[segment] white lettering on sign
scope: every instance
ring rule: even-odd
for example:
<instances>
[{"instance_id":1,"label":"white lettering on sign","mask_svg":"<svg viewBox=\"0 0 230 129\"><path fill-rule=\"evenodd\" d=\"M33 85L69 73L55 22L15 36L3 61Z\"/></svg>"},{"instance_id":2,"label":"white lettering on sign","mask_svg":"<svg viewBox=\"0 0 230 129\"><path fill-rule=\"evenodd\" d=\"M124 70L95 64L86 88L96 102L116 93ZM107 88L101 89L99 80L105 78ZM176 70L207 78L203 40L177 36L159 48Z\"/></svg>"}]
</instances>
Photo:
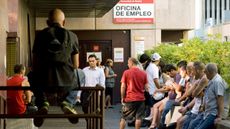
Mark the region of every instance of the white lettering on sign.
<instances>
[{"instance_id":1,"label":"white lettering on sign","mask_svg":"<svg viewBox=\"0 0 230 129\"><path fill-rule=\"evenodd\" d=\"M116 9L122 11L135 10L141 10L140 6L116 6Z\"/></svg>"},{"instance_id":2,"label":"white lettering on sign","mask_svg":"<svg viewBox=\"0 0 230 129\"><path fill-rule=\"evenodd\" d=\"M114 19L114 23L130 23L128 22L135 23L153 23L154 15L154 4L127 4L119 3L113 8L114 12L113 15Z\"/></svg>"}]
</instances>

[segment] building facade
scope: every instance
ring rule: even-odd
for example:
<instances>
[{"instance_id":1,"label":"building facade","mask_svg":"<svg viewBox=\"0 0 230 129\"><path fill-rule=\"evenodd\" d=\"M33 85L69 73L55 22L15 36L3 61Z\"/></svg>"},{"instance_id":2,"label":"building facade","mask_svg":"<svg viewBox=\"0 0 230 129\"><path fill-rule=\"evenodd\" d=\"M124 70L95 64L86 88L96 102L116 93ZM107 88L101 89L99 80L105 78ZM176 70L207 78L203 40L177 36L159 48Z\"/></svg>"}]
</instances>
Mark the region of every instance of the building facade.
<instances>
[{"instance_id":1,"label":"building facade","mask_svg":"<svg viewBox=\"0 0 230 129\"><path fill-rule=\"evenodd\" d=\"M76 17L73 16L67 17L74 12L66 12L66 28L71 30L78 35L81 53L80 54L80 67L82 68L87 65L86 61L87 55L94 53L98 55L104 63L107 58L110 58L114 60L114 70L118 75L115 88L114 93L119 94L120 80L122 74L125 69L127 69L127 61L128 57L136 57L145 50L153 48L161 43L169 43L167 42L180 43L182 39L189 39L197 36L206 39L208 34L216 34L218 33L222 35L222 41L230 41L230 0L121 0L115 7L100 17L84 17L80 16ZM0 85L4 86L6 78L12 74L13 65L17 63L22 63L28 67L31 65L32 55L31 54L35 33L41 30L47 26L46 23L47 17L36 15L36 9L29 4L30 0L0 0L0 80L1 78ZM1 91L0 94L0 104L1 102L0 112L4 112L4 106L5 92ZM118 94L112 101L115 103L121 102ZM100 10L95 9L95 12L90 12L90 15L96 15ZM2 121L0 121L0 127L4 127ZM129 12L132 10L137 12ZM34 1L39 2L39 0L35 0Z\"/></svg>"}]
</instances>

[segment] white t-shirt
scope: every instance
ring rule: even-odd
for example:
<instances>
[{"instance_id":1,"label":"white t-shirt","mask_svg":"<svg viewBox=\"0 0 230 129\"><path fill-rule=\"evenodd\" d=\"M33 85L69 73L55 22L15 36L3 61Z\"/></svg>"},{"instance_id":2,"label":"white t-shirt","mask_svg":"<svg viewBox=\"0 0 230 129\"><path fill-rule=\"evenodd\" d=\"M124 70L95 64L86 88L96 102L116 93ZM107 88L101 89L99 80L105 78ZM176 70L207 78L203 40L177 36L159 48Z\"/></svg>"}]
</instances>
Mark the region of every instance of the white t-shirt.
<instances>
[{"instance_id":1,"label":"white t-shirt","mask_svg":"<svg viewBox=\"0 0 230 129\"><path fill-rule=\"evenodd\" d=\"M200 98L195 97L195 103L191 111L191 113L196 114L200 113L199 112L200 107L202 102L202 99Z\"/></svg>"},{"instance_id":2,"label":"white t-shirt","mask_svg":"<svg viewBox=\"0 0 230 129\"><path fill-rule=\"evenodd\" d=\"M155 77L156 78L159 79L159 69L154 63L150 63L146 70L147 76L149 87L149 94L152 95L153 95L154 92L156 88L156 86L154 82Z\"/></svg>"}]
</instances>

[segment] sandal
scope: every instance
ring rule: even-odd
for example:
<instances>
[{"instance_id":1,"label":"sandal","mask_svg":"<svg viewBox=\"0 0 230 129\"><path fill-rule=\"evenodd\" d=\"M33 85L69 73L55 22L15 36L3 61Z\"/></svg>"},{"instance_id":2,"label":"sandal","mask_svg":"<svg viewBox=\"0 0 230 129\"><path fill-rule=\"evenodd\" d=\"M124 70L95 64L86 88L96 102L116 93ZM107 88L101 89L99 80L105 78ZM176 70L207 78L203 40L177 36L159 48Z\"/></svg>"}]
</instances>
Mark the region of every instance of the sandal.
<instances>
[{"instance_id":1,"label":"sandal","mask_svg":"<svg viewBox=\"0 0 230 129\"><path fill-rule=\"evenodd\" d=\"M147 129L156 129L157 125L156 127L156 124L152 125L149 125L151 126Z\"/></svg>"}]
</instances>

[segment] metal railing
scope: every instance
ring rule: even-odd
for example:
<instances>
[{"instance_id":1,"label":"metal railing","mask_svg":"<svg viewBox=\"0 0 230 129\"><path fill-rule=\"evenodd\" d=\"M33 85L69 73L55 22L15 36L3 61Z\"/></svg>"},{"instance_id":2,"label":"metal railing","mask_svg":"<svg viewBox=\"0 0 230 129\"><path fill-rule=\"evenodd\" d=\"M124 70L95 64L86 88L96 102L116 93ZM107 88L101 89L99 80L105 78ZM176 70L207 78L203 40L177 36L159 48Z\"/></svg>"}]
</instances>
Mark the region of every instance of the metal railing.
<instances>
[{"instance_id":1,"label":"metal railing","mask_svg":"<svg viewBox=\"0 0 230 129\"><path fill-rule=\"evenodd\" d=\"M40 114L9 114L3 113L5 114L0 114L0 119L11 118L77 118L75 119L81 118L85 118L86 120L86 128L89 129L103 129L104 127L104 96L105 98L104 88L98 85L95 87L82 87L78 90L87 91L90 93L88 98L89 104L88 109L88 113L84 114L48 114L44 115ZM0 86L0 91L9 90L31 90L31 88L30 87L26 87L10 86L11 87L4 86Z\"/></svg>"}]
</instances>

